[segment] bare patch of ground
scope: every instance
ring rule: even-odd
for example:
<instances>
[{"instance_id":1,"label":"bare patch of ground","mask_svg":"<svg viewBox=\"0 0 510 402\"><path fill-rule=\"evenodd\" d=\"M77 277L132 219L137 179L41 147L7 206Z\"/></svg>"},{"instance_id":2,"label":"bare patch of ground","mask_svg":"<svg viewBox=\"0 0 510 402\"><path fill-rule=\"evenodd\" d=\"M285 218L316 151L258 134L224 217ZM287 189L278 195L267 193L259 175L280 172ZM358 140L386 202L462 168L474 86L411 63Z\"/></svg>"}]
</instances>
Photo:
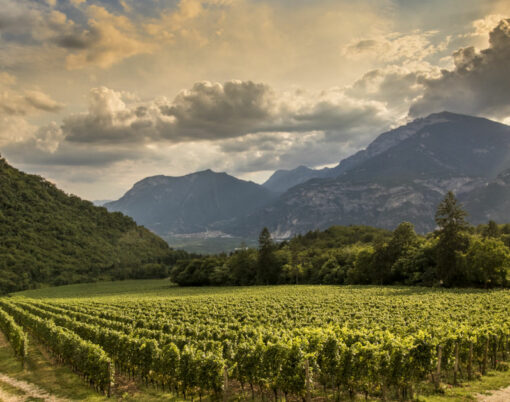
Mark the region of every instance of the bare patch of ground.
<instances>
[{"instance_id":1,"label":"bare patch of ground","mask_svg":"<svg viewBox=\"0 0 510 402\"><path fill-rule=\"evenodd\" d=\"M509 387L495 391L491 391L491 395L477 395L477 400L483 402L506 402L510 401L510 387Z\"/></svg>"},{"instance_id":2,"label":"bare patch of ground","mask_svg":"<svg viewBox=\"0 0 510 402\"><path fill-rule=\"evenodd\" d=\"M63 402L67 400L60 398L53 395L33 384L20 380L15 379L8 376L4 374L0 373L0 382L6 384L15 389L22 391L25 394L22 396L18 396L12 395L0 390L0 400L7 402L24 401L30 398L35 399L39 399L48 402Z\"/></svg>"}]
</instances>

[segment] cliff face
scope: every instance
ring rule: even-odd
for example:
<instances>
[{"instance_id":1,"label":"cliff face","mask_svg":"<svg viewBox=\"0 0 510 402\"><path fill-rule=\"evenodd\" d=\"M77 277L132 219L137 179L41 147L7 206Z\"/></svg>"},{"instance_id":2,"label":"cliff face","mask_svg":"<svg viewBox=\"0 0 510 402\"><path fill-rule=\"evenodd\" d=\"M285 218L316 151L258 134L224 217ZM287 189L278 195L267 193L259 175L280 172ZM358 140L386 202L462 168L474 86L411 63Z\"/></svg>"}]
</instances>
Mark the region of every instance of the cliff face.
<instances>
[{"instance_id":1,"label":"cliff face","mask_svg":"<svg viewBox=\"0 0 510 402\"><path fill-rule=\"evenodd\" d=\"M266 226L277 236L284 237L314 229L323 229L331 225L363 224L392 229L403 221L411 221L419 232L434 230L434 214L437 205L447 191L452 190L465 202L474 222L484 221L489 216L498 217L500 221L508 221L503 215L507 204L505 175L497 177L499 173L510 167L510 127L486 119L443 112L420 119L403 127L381 135L366 149L343 161L331 171L336 171L337 176L333 178L317 178L291 188L280 196L276 202L237 222L228 230L245 234L254 228ZM497 192L499 199L491 204L490 200Z\"/></svg>"}]
</instances>

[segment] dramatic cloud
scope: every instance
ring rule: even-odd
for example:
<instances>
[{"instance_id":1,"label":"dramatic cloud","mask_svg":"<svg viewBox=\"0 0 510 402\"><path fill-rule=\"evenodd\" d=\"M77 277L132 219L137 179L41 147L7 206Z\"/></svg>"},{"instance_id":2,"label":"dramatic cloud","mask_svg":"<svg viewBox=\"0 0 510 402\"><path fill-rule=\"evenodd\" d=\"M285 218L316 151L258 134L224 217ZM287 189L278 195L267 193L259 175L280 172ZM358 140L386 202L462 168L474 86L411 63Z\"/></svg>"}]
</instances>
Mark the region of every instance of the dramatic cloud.
<instances>
[{"instance_id":1,"label":"dramatic cloud","mask_svg":"<svg viewBox=\"0 0 510 402\"><path fill-rule=\"evenodd\" d=\"M136 162L136 166L143 166L135 175L138 179L142 171L151 174L160 166L171 167L173 174L183 174L195 170L209 168L242 175L279 168L291 168L300 164L307 164L313 166L337 162L368 143L375 133L389 126L391 119L381 102L358 99L347 96L341 88L333 88L316 93L299 90L279 92L265 84L246 81L230 81L223 83L200 82L177 94L172 101L162 97L141 103L134 94L120 92L104 87L95 88L90 91L88 112L64 117L62 124L52 123L36 128L29 125L25 127L23 136L16 139L6 137L1 151L13 162L32 170L33 166L53 177L59 177L74 188L70 180L80 180L86 171L93 175L109 166L114 172ZM126 179L115 182L121 192L120 183L126 183ZM66 167L63 171L56 170L57 166ZM76 173L79 166L84 169L80 174Z\"/></svg>"},{"instance_id":2,"label":"dramatic cloud","mask_svg":"<svg viewBox=\"0 0 510 402\"><path fill-rule=\"evenodd\" d=\"M46 52L51 52L54 57L65 57L65 64L68 69L80 69L91 66L102 68L107 68L122 60L138 54L146 54L152 52L155 46L144 33L143 29L132 23L128 17L121 15L114 15L103 7L95 5L87 6L82 17L86 19L86 23L78 23L71 19L63 12L53 9L54 4L49 8L38 7L29 3L16 3L7 2L6 9L0 16L0 32L7 41L14 44L32 47L33 53L40 51L33 45L43 45ZM65 53L59 52L58 48L63 49Z\"/></svg>"},{"instance_id":3,"label":"dramatic cloud","mask_svg":"<svg viewBox=\"0 0 510 402\"><path fill-rule=\"evenodd\" d=\"M325 131L330 137L342 142L356 135L361 135L371 129L387 126L388 118L385 108L379 102L350 99L340 89L332 89L316 95L299 91L288 93L277 93L267 85L248 81L229 81L224 84L205 82L196 83L191 89L180 92L172 102L164 98L142 103L127 104L123 99L123 94L104 87L91 89L88 113L69 116L64 119L62 127L67 142L86 143L103 143L108 144L166 142L175 143L202 140L216 140L239 137L252 133Z\"/></svg>"},{"instance_id":4,"label":"dramatic cloud","mask_svg":"<svg viewBox=\"0 0 510 402\"><path fill-rule=\"evenodd\" d=\"M421 116L436 111L447 110L461 112L469 114L479 114L499 118L510 116L510 80L509 76L510 54L510 19L504 19L490 32L489 39L490 46L478 52L473 46L460 49L453 54L455 67L452 71L444 70L439 78L422 80L425 90L423 96L410 107L410 116Z\"/></svg>"},{"instance_id":5,"label":"dramatic cloud","mask_svg":"<svg viewBox=\"0 0 510 402\"><path fill-rule=\"evenodd\" d=\"M339 1L243 0L114 0L0 0L0 152L21 168L48 176L68 190L90 197L105 198L118 196L134 181L155 173L178 175L205 168L220 170L261 181L275 169L332 164L367 145L377 134L410 118L445 109L483 115L510 122L508 69L510 4L504 0L456 0L450 3L382 0Z\"/></svg>"},{"instance_id":6,"label":"dramatic cloud","mask_svg":"<svg viewBox=\"0 0 510 402\"><path fill-rule=\"evenodd\" d=\"M163 136L169 139L214 139L239 136L249 132L264 131L267 124L277 118L277 100L276 96L269 86L251 82L231 81L224 84L205 82L195 84L190 90L186 90L179 93L172 103L160 104L160 110L168 124L166 128L160 123L164 131Z\"/></svg>"},{"instance_id":7,"label":"dramatic cloud","mask_svg":"<svg viewBox=\"0 0 510 402\"><path fill-rule=\"evenodd\" d=\"M346 94L352 97L362 99L370 99L381 102L386 106L389 111L393 112L395 123L397 123L400 117L407 116L410 105L422 95L425 88L423 84L424 80L436 78L441 74L439 68L426 63L403 66L390 65L384 68L370 71L366 73L352 85L346 89Z\"/></svg>"},{"instance_id":8,"label":"dramatic cloud","mask_svg":"<svg viewBox=\"0 0 510 402\"><path fill-rule=\"evenodd\" d=\"M104 8L92 5L88 9L87 13L89 17L87 29L79 33L56 37L56 43L73 51L66 59L68 69L78 69L90 66L95 66L106 68L126 58L139 54L152 52L155 46L141 37L136 26L125 16L117 16L110 13Z\"/></svg>"}]
</instances>

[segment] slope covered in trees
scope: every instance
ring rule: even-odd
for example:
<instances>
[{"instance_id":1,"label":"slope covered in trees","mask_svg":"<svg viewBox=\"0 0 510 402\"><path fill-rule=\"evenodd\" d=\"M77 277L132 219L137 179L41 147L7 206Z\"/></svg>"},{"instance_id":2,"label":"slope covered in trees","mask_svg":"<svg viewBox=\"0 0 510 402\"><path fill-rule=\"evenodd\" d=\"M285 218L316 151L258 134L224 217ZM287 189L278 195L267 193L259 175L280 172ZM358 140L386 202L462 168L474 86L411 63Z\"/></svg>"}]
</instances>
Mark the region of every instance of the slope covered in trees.
<instances>
[{"instance_id":1,"label":"slope covered in trees","mask_svg":"<svg viewBox=\"0 0 510 402\"><path fill-rule=\"evenodd\" d=\"M119 213L110 213L104 208L96 207L91 203L66 194L41 177L24 173L10 166L4 159L0 160L0 293L47 285L54 285L110 279L161 277L167 275L168 266L180 256L182 252L173 252L164 241L146 229L137 225L132 219Z\"/></svg>"}]
</instances>

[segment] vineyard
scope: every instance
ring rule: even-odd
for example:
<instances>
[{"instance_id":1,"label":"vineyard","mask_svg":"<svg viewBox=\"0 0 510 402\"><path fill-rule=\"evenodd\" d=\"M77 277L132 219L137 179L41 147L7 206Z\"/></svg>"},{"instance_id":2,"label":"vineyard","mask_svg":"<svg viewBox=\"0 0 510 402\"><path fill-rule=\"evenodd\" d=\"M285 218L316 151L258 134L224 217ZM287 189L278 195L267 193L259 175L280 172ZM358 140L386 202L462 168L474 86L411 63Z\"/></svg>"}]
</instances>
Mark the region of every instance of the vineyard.
<instances>
[{"instance_id":1,"label":"vineyard","mask_svg":"<svg viewBox=\"0 0 510 402\"><path fill-rule=\"evenodd\" d=\"M409 400L426 389L440 389L483 375L490 369L507 370L510 356L510 291L452 290L394 287L280 286L274 287L186 289L160 286L146 292L122 291L85 296L78 292L53 289L54 297L44 297L44 290L0 299L0 327L21 360L26 352L28 334L48 349L56 360L71 367L99 392L109 395L119 375L147 385L171 390L182 397L219 399L241 398L301 400L348 398L358 396L391 400Z\"/></svg>"}]
</instances>

